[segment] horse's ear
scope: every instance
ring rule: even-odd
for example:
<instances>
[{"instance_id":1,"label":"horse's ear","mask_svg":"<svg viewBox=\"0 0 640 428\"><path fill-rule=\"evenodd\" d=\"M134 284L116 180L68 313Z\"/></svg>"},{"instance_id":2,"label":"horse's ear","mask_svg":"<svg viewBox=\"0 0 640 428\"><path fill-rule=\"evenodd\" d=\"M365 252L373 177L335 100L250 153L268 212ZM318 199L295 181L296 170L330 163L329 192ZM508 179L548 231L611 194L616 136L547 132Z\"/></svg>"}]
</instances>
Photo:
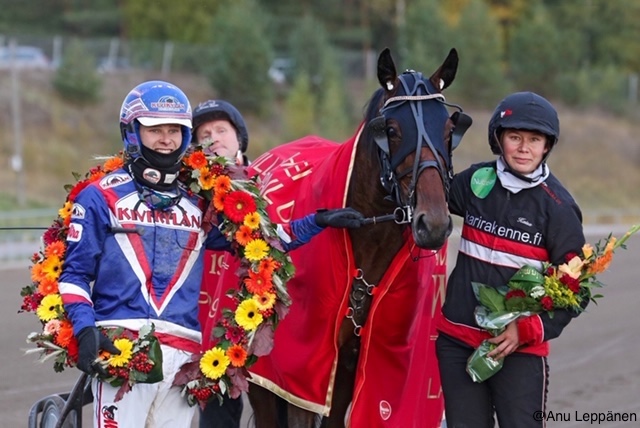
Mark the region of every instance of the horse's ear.
<instances>
[{"instance_id":1,"label":"horse's ear","mask_svg":"<svg viewBox=\"0 0 640 428\"><path fill-rule=\"evenodd\" d=\"M393 89L393 85L397 78L397 74L395 65L390 52L389 48L385 48L380 54L378 60L377 76L380 84L387 92Z\"/></svg>"},{"instance_id":2,"label":"horse's ear","mask_svg":"<svg viewBox=\"0 0 640 428\"><path fill-rule=\"evenodd\" d=\"M453 81L455 77L457 71L458 63L459 58L456 49L452 48L449 53L447 57L443 63L430 78L430 81L438 88L442 91L448 87Z\"/></svg>"}]
</instances>

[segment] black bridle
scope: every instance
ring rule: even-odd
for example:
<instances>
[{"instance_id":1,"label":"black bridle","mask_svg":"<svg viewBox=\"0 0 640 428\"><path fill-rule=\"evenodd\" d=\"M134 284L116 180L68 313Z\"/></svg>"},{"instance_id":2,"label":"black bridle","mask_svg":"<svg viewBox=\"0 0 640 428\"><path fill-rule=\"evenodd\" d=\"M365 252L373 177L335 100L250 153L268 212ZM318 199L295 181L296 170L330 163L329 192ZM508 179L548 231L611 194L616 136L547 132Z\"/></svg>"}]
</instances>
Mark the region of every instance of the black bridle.
<instances>
[{"instance_id":1,"label":"black bridle","mask_svg":"<svg viewBox=\"0 0 640 428\"><path fill-rule=\"evenodd\" d=\"M415 193L418 177L427 168L437 168L448 200L449 186L453 174L452 159L452 152L459 144L462 137L471 124L471 118L463 112L461 107L454 104L447 103L443 94L430 89L420 72L408 71L398 77L404 93L388 98L379 110L380 115L371 120L367 125L377 146L381 169L380 180L383 187L398 206L392 214L367 219L367 224L393 220L400 224L410 223L417 198ZM424 124L429 118L425 116L426 103L439 103L430 107L433 114L445 112L444 105L458 109L449 118L454 125L449 136L451 142L449 148L444 144L446 140L438 136L430 135ZM409 107L415 131L415 143L403 135L401 146L396 153L391 154L387 129L387 121L392 118L407 124L408 115L395 112ZM397 166L412 152L416 153L412 168L397 172ZM409 185L406 201L401 192L400 180L411 172L411 181ZM434 155L435 160L420 160L420 151L423 146L429 148ZM410 77L414 79L410 88ZM402 126L403 130L410 128ZM442 155L444 163L438 154Z\"/></svg>"}]
</instances>

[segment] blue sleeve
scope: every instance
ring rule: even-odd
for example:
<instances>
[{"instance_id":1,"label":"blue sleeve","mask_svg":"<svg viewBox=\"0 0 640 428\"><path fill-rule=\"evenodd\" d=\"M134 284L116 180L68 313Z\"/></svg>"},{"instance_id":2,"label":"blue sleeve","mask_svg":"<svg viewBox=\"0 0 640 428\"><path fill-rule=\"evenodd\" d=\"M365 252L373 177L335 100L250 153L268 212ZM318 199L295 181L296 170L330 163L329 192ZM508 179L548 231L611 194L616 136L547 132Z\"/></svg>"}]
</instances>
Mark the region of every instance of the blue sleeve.
<instances>
[{"instance_id":1,"label":"blue sleeve","mask_svg":"<svg viewBox=\"0 0 640 428\"><path fill-rule=\"evenodd\" d=\"M301 219L293 220L290 224L290 228L293 235L291 242L282 242L285 251L289 252L307 243L315 236L325 229L317 225L315 221L315 214L309 214Z\"/></svg>"},{"instance_id":2,"label":"blue sleeve","mask_svg":"<svg viewBox=\"0 0 640 428\"><path fill-rule=\"evenodd\" d=\"M205 248L211 250L222 250L232 252L231 248L231 244L226 238L220 231L217 227L213 227L206 237L205 244Z\"/></svg>"}]
</instances>

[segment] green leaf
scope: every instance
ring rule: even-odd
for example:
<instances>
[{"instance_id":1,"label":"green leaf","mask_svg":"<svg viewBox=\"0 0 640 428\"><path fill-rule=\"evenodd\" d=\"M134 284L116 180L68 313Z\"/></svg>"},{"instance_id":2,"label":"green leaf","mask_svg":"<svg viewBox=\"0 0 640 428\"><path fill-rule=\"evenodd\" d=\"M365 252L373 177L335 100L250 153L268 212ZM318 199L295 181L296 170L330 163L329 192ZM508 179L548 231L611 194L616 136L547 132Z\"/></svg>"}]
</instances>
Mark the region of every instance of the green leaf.
<instances>
[{"instance_id":1,"label":"green leaf","mask_svg":"<svg viewBox=\"0 0 640 428\"><path fill-rule=\"evenodd\" d=\"M494 288L486 285L479 284L480 286L478 289L478 295L480 303L485 307L491 312L501 312L506 311L505 302L504 296L500 292ZM476 282L471 284L477 284Z\"/></svg>"}]
</instances>

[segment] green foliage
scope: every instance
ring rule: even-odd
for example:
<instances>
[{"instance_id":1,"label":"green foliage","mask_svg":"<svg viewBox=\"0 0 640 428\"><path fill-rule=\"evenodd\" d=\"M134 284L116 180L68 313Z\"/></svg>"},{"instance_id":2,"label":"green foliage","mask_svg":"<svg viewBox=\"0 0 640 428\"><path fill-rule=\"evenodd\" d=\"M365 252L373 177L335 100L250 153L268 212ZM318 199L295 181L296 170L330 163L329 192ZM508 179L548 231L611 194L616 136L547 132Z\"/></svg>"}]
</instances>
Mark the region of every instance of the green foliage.
<instances>
[{"instance_id":1,"label":"green foliage","mask_svg":"<svg viewBox=\"0 0 640 428\"><path fill-rule=\"evenodd\" d=\"M454 34L453 39L458 47L460 62L455 83L451 89L451 94L459 94L471 103L478 105L493 105L509 91L509 86L505 78L503 70L503 48L500 38L498 23L489 12L487 5L481 0L471 0L461 15L457 30Z\"/></svg>"},{"instance_id":2,"label":"green foliage","mask_svg":"<svg viewBox=\"0 0 640 428\"><path fill-rule=\"evenodd\" d=\"M553 95L553 86L549 83L554 81L563 63L557 48L560 44L560 37L555 27L549 19L543 4L534 7L530 17L521 21L520 25L513 30L509 47L508 57L511 77L518 90L530 90L548 97Z\"/></svg>"},{"instance_id":3,"label":"green foliage","mask_svg":"<svg viewBox=\"0 0 640 428\"><path fill-rule=\"evenodd\" d=\"M582 107L595 106L618 113L624 112L627 107L628 91L627 85L628 79L627 75L614 65L602 68L594 69L583 69L577 72L572 72L560 75L557 80L555 95L560 97L566 104L576 107Z\"/></svg>"},{"instance_id":4,"label":"green foliage","mask_svg":"<svg viewBox=\"0 0 640 428\"><path fill-rule=\"evenodd\" d=\"M317 123L323 137L337 141L342 141L347 138L355 127L352 123L348 108L344 85L343 81L337 78L329 78L323 89L323 96L320 102Z\"/></svg>"},{"instance_id":5,"label":"green foliage","mask_svg":"<svg viewBox=\"0 0 640 428\"><path fill-rule=\"evenodd\" d=\"M70 41L63 56L62 62L56 71L52 82L54 87L60 96L67 101L80 105L86 105L95 103L99 101L102 82L95 69L95 61L92 55L87 52L83 44L78 40L75 39Z\"/></svg>"},{"instance_id":6,"label":"green foliage","mask_svg":"<svg viewBox=\"0 0 640 428\"><path fill-rule=\"evenodd\" d=\"M286 140L293 140L315 132L314 119L314 110L315 100L311 88L309 76L303 73L297 76L285 102L283 111L284 127L284 133Z\"/></svg>"},{"instance_id":7,"label":"green foliage","mask_svg":"<svg viewBox=\"0 0 640 428\"><path fill-rule=\"evenodd\" d=\"M175 42L200 43L207 40L207 30L221 1L183 0L178 1L172 0L124 0L123 2L124 32L130 37L136 39L170 40Z\"/></svg>"},{"instance_id":8,"label":"green foliage","mask_svg":"<svg viewBox=\"0 0 640 428\"><path fill-rule=\"evenodd\" d=\"M207 58L208 62L205 73L214 89L219 93L220 97L228 100L243 112L264 113L274 98L274 90L268 76L268 70L274 56L272 48L265 34L265 14L253 0L240 0L225 8L217 15L210 30L209 36L211 48L211 56Z\"/></svg>"},{"instance_id":9,"label":"green foliage","mask_svg":"<svg viewBox=\"0 0 640 428\"><path fill-rule=\"evenodd\" d=\"M322 84L326 79L325 75L328 67L329 57L329 42L324 26L310 15L305 15L299 22L292 32L289 39L289 49L295 65L293 72L294 80L297 76L305 74L310 77L311 90L318 95Z\"/></svg>"},{"instance_id":10,"label":"green foliage","mask_svg":"<svg viewBox=\"0 0 640 428\"><path fill-rule=\"evenodd\" d=\"M447 25L443 15L440 0L419 0L407 7L406 22L399 32L400 61L405 67L420 71L427 75L435 71L440 65L451 48L455 47L451 38L453 30ZM399 70L404 69L400 66Z\"/></svg>"}]
</instances>

